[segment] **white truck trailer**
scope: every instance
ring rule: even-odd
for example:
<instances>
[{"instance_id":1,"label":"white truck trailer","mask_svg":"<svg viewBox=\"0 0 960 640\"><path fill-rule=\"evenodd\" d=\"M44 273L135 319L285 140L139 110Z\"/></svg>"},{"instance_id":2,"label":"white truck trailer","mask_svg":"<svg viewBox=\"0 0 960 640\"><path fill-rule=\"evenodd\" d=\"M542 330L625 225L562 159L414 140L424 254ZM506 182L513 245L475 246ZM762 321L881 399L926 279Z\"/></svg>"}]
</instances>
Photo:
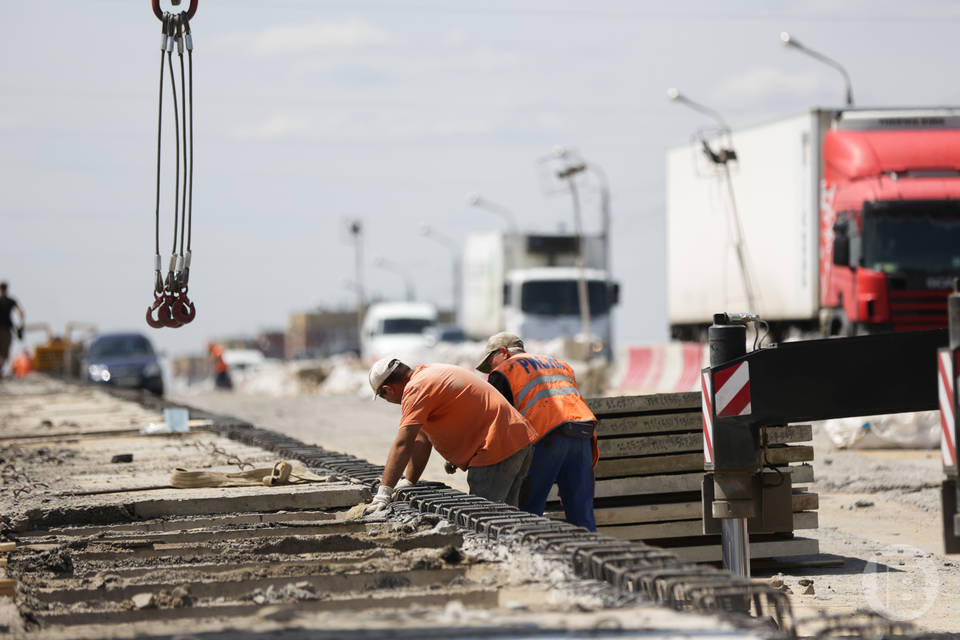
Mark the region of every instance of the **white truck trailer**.
<instances>
[{"instance_id":1,"label":"white truck trailer","mask_svg":"<svg viewBox=\"0 0 960 640\"><path fill-rule=\"evenodd\" d=\"M576 265L578 247L577 236L567 234L530 234L489 232L471 234L466 237L463 260L463 329L471 339L482 340L499 331L510 331L528 340L547 340L564 337L575 338L583 332L578 290L580 270ZM584 274L588 292L591 340L609 355L611 342L611 309L618 302L619 288L606 271L605 247L602 236L584 236Z\"/></svg>"}]
</instances>

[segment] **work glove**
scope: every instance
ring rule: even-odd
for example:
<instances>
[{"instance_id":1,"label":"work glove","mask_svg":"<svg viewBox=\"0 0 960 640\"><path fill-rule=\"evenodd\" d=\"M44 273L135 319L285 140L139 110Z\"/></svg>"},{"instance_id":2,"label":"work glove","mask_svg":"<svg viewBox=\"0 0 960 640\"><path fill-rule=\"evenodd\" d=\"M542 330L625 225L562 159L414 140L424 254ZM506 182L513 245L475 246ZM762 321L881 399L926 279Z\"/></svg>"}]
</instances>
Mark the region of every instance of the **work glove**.
<instances>
[{"instance_id":1,"label":"work glove","mask_svg":"<svg viewBox=\"0 0 960 640\"><path fill-rule=\"evenodd\" d=\"M22 341L23 339L23 326L21 326L16 329L17 338Z\"/></svg>"},{"instance_id":2,"label":"work glove","mask_svg":"<svg viewBox=\"0 0 960 640\"><path fill-rule=\"evenodd\" d=\"M444 467L445 472L449 474L453 474L457 472L457 467L454 463L447 461L449 462L445 462Z\"/></svg>"},{"instance_id":3,"label":"work glove","mask_svg":"<svg viewBox=\"0 0 960 640\"><path fill-rule=\"evenodd\" d=\"M372 514L384 510L391 501L394 488L392 487L381 484L376 495L373 498L371 503L364 508L364 515Z\"/></svg>"},{"instance_id":4,"label":"work glove","mask_svg":"<svg viewBox=\"0 0 960 640\"><path fill-rule=\"evenodd\" d=\"M398 490L414 486L417 484L415 482L411 482L404 477L402 477L398 482L394 490Z\"/></svg>"}]
</instances>

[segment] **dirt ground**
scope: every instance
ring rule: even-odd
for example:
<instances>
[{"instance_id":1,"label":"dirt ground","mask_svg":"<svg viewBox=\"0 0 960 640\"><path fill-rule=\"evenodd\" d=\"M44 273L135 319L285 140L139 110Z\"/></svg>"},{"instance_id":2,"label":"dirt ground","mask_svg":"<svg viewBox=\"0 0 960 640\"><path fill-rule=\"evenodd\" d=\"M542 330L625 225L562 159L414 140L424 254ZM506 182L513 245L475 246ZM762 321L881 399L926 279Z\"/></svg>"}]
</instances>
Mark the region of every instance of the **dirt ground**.
<instances>
[{"instance_id":1,"label":"dirt ground","mask_svg":"<svg viewBox=\"0 0 960 640\"><path fill-rule=\"evenodd\" d=\"M960 631L960 601L955 596L960 590L960 555L944 555L942 546L939 493L942 471L938 451L892 450L866 451L836 450L815 425L815 483L811 489L820 493L819 528L803 534L820 540L821 555L816 560L831 560L835 566L754 571L754 577L780 583L790 592L798 619L866 608L877 609L894 619L911 621L924 630L943 632ZM396 432L399 407L365 398L304 396L289 398L207 392L175 398L185 404L246 419L262 427L280 431L307 442L362 457L381 465ZM442 469L442 461L434 455L424 476L465 490L465 474L447 475Z\"/></svg>"}]
</instances>

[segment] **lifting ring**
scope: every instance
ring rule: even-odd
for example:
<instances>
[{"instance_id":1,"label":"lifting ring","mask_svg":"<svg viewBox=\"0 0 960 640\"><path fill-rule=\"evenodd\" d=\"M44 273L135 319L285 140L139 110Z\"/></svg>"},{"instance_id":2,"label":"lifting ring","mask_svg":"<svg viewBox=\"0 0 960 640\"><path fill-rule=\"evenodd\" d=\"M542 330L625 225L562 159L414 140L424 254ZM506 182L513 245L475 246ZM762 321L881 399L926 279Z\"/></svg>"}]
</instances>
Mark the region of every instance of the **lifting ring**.
<instances>
[{"instance_id":1,"label":"lifting ring","mask_svg":"<svg viewBox=\"0 0 960 640\"><path fill-rule=\"evenodd\" d=\"M189 8L186 12L186 18L188 21L193 19L197 9L198 1L200 0L190 0ZM151 0L151 5L154 13L158 19L163 20L163 13L160 8L160 0ZM173 4L179 4L178 1Z\"/></svg>"}]
</instances>

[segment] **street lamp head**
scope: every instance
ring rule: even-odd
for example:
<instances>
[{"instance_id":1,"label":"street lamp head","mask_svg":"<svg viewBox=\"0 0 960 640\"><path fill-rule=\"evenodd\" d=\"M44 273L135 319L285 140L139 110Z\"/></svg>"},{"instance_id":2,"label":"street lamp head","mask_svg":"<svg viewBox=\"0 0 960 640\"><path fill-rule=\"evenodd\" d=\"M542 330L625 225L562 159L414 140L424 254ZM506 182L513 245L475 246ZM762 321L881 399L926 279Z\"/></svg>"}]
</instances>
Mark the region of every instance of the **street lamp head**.
<instances>
[{"instance_id":1,"label":"street lamp head","mask_svg":"<svg viewBox=\"0 0 960 640\"><path fill-rule=\"evenodd\" d=\"M551 151L552 155L556 158L563 159L568 155L569 150L565 147L561 145L555 145Z\"/></svg>"},{"instance_id":2,"label":"street lamp head","mask_svg":"<svg viewBox=\"0 0 960 640\"><path fill-rule=\"evenodd\" d=\"M780 38L784 46L789 47L795 47L799 46L799 42L794 38L787 32L785 31L780 33Z\"/></svg>"},{"instance_id":3,"label":"street lamp head","mask_svg":"<svg viewBox=\"0 0 960 640\"><path fill-rule=\"evenodd\" d=\"M669 101L677 101L681 99L682 95L678 89L674 88L668 88L666 93Z\"/></svg>"},{"instance_id":4,"label":"street lamp head","mask_svg":"<svg viewBox=\"0 0 960 640\"><path fill-rule=\"evenodd\" d=\"M465 197L466 203L471 206L476 206L480 202L481 198L480 194L476 192L468 192Z\"/></svg>"}]
</instances>

